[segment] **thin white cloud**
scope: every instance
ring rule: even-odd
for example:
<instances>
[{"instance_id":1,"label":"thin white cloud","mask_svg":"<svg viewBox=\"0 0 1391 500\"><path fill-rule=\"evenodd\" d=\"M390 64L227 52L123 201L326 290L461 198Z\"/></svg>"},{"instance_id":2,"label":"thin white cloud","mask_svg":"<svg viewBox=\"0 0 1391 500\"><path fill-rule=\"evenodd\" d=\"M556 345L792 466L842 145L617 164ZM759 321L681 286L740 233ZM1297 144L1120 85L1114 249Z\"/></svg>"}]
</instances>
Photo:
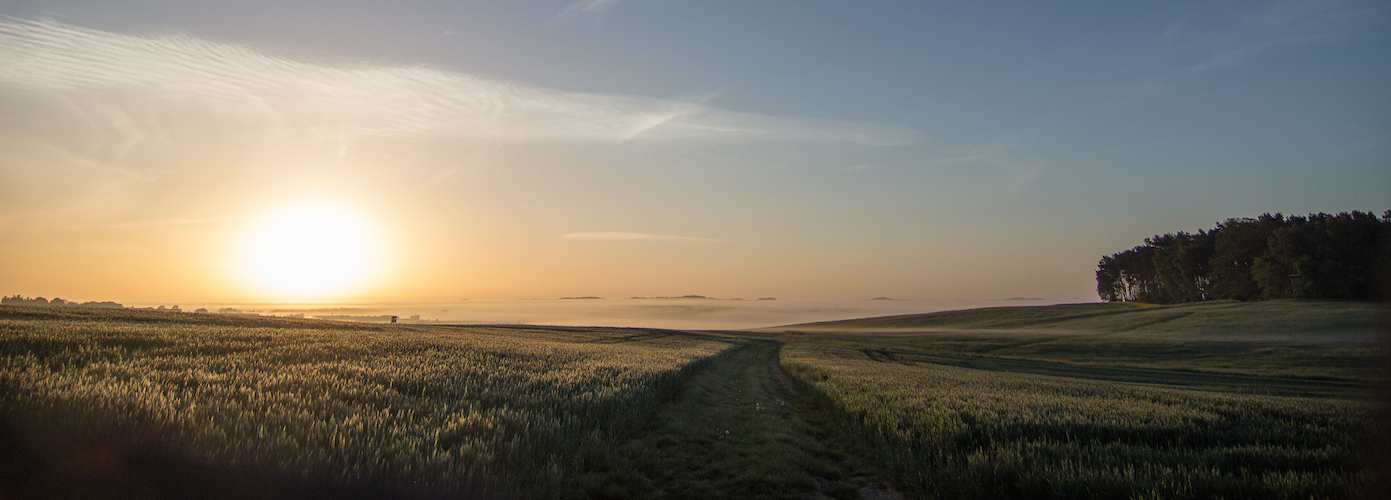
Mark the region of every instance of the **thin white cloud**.
<instances>
[{"instance_id":1,"label":"thin white cloud","mask_svg":"<svg viewBox=\"0 0 1391 500\"><path fill-rule=\"evenodd\" d=\"M182 226L211 224L230 220L233 218L227 217L213 217L209 218L180 218L148 221L132 222L115 224L108 226L112 228L127 229L134 229L149 228L169 226Z\"/></svg>"},{"instance_id":2,"label":"thin white cloud","mask_svg":"<svg viewBox=\"0 0 1391 500\"><path fill-rule=\"evenodd\" d=\"M560 239L579 240L606 240L629 241L646 241L688 243L709 243L722 242L726 240L703 238L663 235L644 233L618 232L587 232L583 233L571 233L562 235Z\"/></svg>"},{"instance_id":3,"label":"thin white cloud","mask_svg":"<svg viewBox=\"0 0 1391 500\"><path fill-rule=\"evenodd\" d=\"M554 142L620 142L630 140L772 141L781 140L835 141L872 145L902 145L918 141L917 132L898 126L764 116L722 110L692 102L624 95L567 92L422 66L324 65L271 56L245 46L213 42L183 35L141 36L96 31L55 22L0 18L0 86L119 108L110 114L141 117L162 105L183 110L191 106L234 117L253 117L274 125L276 130L301 129L340 141L362 136L422 139L483 139ZM594 2L585 8L602 8L604 2Z\"/></svg>"},{"instance_id":4,"label":"thin white cloud","mask_svg":"<svg viewBox=\"0 0 1391 500\"><path fill-rule=\"evenodd\" d=\"M861 164L857 165L850 166L845 168L845 170L850 171L859 171L868 170L874 168L870 165L866 164Z\"/></svg>"},{"instance_id":5,"label":"thin white cloud","mask_svg":"<svg viewBox=\"0 0 1391 500\"><path fill-rule=\"evenodd\" d=\"M1009 184L1008 192L1019 194L1029 190L1048 162L1039 156L1022 140L1016 137L1004 137L984 146L968 150L956 156L932 160L927 164L944 165L983 165L1002 171L1007 176Z\"/></svg>"},{"instance_id":6,"label":"thin white cloud","mask_svg":"<svg viewBox=\"0 0 1391 500\"><path fill-rule=\"evenodd\" d=\"M571 17L583 14L602 12L618 2L620 0L579 0L565 9L561 16Z\"/></svg>"},{"instance_id":7,"label":"thin white cloud","mask_svg":"<svg viewBox=\"0 0 1391 500\"><path fill-rule=\"evenodd\" d=\"M1374 3L1337 0L1312 1L1304 0L1287 0L1268 5L1265 9L1244 17L1240 22L1213 33L1195 33L1185 21L1172 22L1164 32L1164 38L1171 43L1190 44L1200 48L1201 58L1198 62L1166 72L1153 78L1127 86L1126 90L1141 94L1164 93L1185 80L1203 73L1230 69L1283 47L1340 41L1384 33L1389 18L1387 9Z\"/></svg>"}]
</instances>

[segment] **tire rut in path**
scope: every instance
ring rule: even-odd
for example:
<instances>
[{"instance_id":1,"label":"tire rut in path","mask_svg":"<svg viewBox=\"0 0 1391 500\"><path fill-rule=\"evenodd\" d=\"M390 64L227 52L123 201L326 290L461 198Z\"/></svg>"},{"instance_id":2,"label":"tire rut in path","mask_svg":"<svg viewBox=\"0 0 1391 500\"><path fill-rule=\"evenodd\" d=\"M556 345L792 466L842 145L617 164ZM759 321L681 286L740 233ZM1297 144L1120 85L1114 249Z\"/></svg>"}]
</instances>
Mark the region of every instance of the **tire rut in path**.
<instances>
[{"instance_id":1,"label":"tire rut in path","mask_svg":"<svg viewBox=\"0 0 1391 500\"><path fill-rule=\"evenodd\" d=\"M778 382L780 386L794 398L800 398L801 395L792 382L781 369L780 360L776 354L770 357L768 361L769 371L770 375Z\"/></svg>"},{"instance_id":2,"label":"tire rut in path","mask_svg":"<svg viewBox=\"0 0 1391 500\"><path fill-rule=\"evenodd\" d=\"M781 370L778 361L779 342L756 340L712 362L692 375L678 398L660 409L649 423L636 430L630 439L577 480L585 498L786 498L809 499L836 498L903 498L884 483L882 473L852 453L847 441L836 432L828 411L817 407L811 398L799 397L794 384Z\"/></svg>"}]
</instances>

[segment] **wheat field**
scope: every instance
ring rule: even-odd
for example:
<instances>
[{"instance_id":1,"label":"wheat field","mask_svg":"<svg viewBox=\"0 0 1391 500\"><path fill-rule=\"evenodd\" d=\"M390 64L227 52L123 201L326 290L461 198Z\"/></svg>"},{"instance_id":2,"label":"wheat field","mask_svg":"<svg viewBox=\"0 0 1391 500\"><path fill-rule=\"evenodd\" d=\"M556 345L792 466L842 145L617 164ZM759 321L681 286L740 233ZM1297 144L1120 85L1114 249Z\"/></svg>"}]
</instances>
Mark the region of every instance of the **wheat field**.
<instances>
[{"instance_id":1,"label":"wheat field","mask_svg":"<svg viewBox=\"0 0 1391 500\"><path fill-rule=\"evenodd\" d=\"M0 451L0 493L29 497L372 498L1125 498L1360 498L1379 489L1377 424L1388 414L1376 397L1388 382L1376 363L1391 357L1375 331L1385 310L1373 304L1293 303L1148 307L1093 305L990 309L734 332L698 332L627 328L354 324L321 320L67 307L0 306Z\"/></svg>"},{"instance_id":2,"label":"wheat field","mask_svg":"<svg viewBox=\"0 0 1391 500\"><path fill-rule=\"evenodd\" d=\"M0 307L0 411L101 436L156 436L162 453L197 463L250 470L265 470L327 484L398 489L442 495L552 496L561 492L590 449L601 449L676 391L689 371L740 343L716 337L630 329L463 328L360 325L320 321L134 311L100 311Z\"/></svg>"},{"instance_id":3,"label":"wheat field","mask_svg":"<svg viewBox=\"0 0 1391 500\"><path fill-rule=\"evenodd\" d=\"M1386 381L1376 362L1387 359L1387 346L1375 340L1385 311L1380 306L1315 302L1278 304L1213 304L1165 307L1117 307L1108 304L978 310L781 328L783 366L806 391L821 399L869 454L894 471L903 489L924 498L1356 498L1372 493L1376 479L1368 467L1382 451L1365 442L1385 410L1375 402Z\"/></svg>"}]
</instances>

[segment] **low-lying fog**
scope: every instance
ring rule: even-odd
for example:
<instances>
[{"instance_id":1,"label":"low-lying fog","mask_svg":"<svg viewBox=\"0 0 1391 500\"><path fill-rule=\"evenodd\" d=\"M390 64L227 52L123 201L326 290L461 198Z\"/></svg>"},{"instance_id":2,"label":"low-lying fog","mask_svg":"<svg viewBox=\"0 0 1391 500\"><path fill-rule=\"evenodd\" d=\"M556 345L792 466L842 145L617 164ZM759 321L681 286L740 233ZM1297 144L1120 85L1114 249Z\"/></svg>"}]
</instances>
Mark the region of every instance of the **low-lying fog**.
<instances>
[{"instance_id":1,"label":"low-lying fog","mask_svg":"<svg viewBox=\"0 0 1391 500\"><path fill-rule=\"evenodd\" d=\"M937 301L913 300L806 301L784 300L749 300L698 298L578 298L568 299L468 300L430 302L302 304L257 303L253 304L207 304L181 305L182 310L189 311L202 307L214 312L229 307L248 313L276 316L295 316L374 322L385 322L383 315L395 315L404 323L482 324L524 324L547 325L647 327L681 329L745 329L821 321L999 306L1050 304L1046 299L1023 298L1017 299Z\"/></svg>"}]
</instances>

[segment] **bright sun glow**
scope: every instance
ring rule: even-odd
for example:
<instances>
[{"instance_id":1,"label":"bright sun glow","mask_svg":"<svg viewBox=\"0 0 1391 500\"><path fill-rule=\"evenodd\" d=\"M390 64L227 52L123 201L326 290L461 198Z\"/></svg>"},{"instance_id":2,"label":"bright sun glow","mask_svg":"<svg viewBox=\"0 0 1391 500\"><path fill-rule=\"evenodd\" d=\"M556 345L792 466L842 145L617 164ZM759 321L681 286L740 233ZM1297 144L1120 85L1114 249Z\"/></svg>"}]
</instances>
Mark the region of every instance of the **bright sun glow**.
<instances>
[{"instance_id":1,"label":"bright sun glow","mask_svg":"<svg viewBox=\"0 0 1391 500\"><path fill-rule=\"evenodd\" d=\"M367 283L381 264L378 240L362 217L340 206L322 203L306 203L286 207L270 212L251 228L242 253L244 274L259 292L279 297L306 299L340 296L357 290Z\"/></svg>"}]
</instances>

